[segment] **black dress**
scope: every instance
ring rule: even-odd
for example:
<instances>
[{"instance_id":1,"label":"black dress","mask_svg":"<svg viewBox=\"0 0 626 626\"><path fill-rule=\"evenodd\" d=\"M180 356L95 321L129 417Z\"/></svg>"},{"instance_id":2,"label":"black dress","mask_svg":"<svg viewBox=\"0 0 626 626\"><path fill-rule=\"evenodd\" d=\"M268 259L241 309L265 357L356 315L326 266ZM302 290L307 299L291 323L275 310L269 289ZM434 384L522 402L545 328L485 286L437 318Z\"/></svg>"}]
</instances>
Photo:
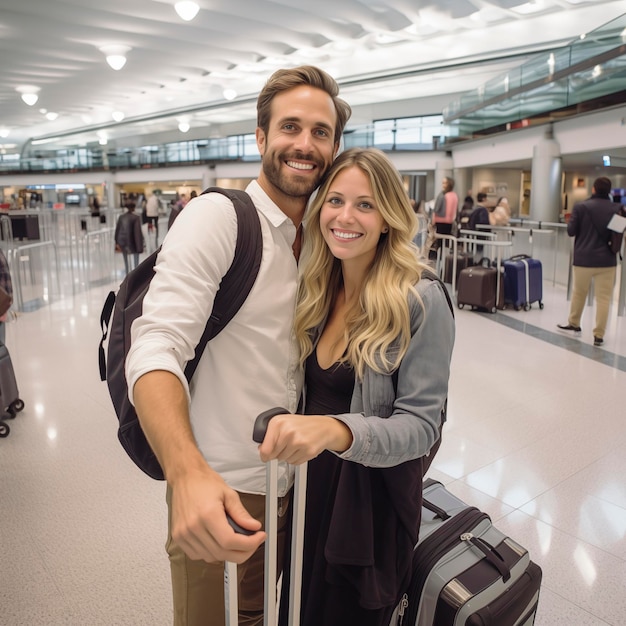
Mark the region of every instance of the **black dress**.
<instances>
[{"instance_id":1,"label":"black dress","mask_svg":"<svg viewBox=\"0 0 626 626\"><path fill-rule=\"evenodd\" d=\"M376 471L341 459L331 452L326 451L308 463L308 472L302 583L302 626L388 626L395 604L374 609L362 607L363 598L357 590L360 566L337 568L332 565L333 549L329 534L334 515L338 515L336 500L337 493L341 488L341 477L347 465L360 473ZM306 364L306 385L307 393L306 414L332 415L349 412L354 384L354 370L344 363L337 363L325 370L318 365L317 356L314 351L308 358ZM284 569L281 599L280 624L284 626L287 622L288 589L289 585L289 563ZM346 530L355 536L359 542L360 523ZM385 490L384 484L378 483L380 489Z\"/></svg>"}]
</instances>

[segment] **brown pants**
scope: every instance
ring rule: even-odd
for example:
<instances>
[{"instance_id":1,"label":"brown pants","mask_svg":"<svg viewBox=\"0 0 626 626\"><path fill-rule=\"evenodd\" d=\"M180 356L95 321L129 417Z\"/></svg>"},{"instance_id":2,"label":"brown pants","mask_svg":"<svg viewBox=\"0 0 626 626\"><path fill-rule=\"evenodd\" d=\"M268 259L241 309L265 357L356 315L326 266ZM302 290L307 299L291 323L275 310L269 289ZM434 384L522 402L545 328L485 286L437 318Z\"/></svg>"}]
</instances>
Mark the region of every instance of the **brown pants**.
<instances>
[{"instance_id":1,"label":"brown pants","mask_svg":"<svg viewBox=\"0 0 626 626\"><path fill-rule=\"evenodd\" d=\"M591 267L573 266L573 283L571 305L568 323L579 327L584 310L592 279L593 279L596 305L596 318L593 333L595 337L603 338L605 334L616 275L616 267Z\"/></svg>"},{"instance_id":2,"label":"brown pants","mask_svg":"<svg viewBox=\"0 0 626 626\"><path fill-rule=\"evenodd\" d=\"M224 590L224 562L207 563L201 560L191 560L173 541L171 535L171 491L168 486L166 499L168 504L168 538L166 546L170 561L174 611L174 626L225 626ZM240 626L261 626L263 622L264 602L264 543L248 561L238 566L237 571L238 575L239 621ZM278 546L277 579L282 571L289 495L282 499L278 524ZM240 493L242 503L251 515L261 522L264 527L265 503L265 496Z\"/></svg>"}]
</instances>

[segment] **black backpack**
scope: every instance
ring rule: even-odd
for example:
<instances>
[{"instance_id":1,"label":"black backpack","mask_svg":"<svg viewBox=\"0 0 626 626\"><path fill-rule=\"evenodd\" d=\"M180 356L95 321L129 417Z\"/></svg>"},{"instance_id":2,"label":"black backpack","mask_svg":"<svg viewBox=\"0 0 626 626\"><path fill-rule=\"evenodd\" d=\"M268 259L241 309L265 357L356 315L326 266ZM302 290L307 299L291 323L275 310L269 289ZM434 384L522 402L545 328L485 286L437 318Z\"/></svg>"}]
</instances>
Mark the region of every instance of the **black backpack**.
<instances>
[{"instance_id":1,"label":"black backpack","mask_svg":"<svg viewBox=\"0 0 626 626\"><path fill-rule=\"evenodd\" d=\"M109 293L102 310L100 319L102 335L99 347L99 364L101 380L106 380L111 398L119 421L118 437L125 450L138 467L151 477L158 480L164 480L162 468L147 441L139 423L134 406L130 403L125 372L125 360L131 344L130 333L132 322L141 315L143 299L154 275L154 269L160 247L149 256L125 277L116 295L113 291ZM255 207L247 193L239 190L230 190L212 187L202 193L216 192L227 196L233 203L237 216L238 226L235 255L231 266L223 278L204 332L196 349L194 359L186 364L185 373L187 380L191 379L209 340L216 336L231 320L245 301L256 279L261 263L263 243L260 221ZM108 336L107 356L105 358L104 343Z\"/></svg>"}]
</instances>

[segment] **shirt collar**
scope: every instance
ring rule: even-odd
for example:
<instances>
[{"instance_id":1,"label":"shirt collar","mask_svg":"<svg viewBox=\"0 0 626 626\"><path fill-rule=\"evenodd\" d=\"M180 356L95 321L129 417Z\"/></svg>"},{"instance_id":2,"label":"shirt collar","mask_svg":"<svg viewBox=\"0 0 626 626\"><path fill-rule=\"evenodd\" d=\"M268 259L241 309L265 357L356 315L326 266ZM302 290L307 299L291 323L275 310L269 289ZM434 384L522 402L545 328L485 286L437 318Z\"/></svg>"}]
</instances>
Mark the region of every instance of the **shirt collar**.
<instances>
[{"instance_id":1,"label":"shirt collar","mask_svg":"<svg viewBox=\"0 0 626 626\"><path fill-rule=\"evenodd\" d=\"M252 199L256 207L274 227L279 227L285 224L294 226L292 220L272 201L268 195L259 184L257 180L252 180L247 187L246 191Z\"/></svg>"}]
</instances>

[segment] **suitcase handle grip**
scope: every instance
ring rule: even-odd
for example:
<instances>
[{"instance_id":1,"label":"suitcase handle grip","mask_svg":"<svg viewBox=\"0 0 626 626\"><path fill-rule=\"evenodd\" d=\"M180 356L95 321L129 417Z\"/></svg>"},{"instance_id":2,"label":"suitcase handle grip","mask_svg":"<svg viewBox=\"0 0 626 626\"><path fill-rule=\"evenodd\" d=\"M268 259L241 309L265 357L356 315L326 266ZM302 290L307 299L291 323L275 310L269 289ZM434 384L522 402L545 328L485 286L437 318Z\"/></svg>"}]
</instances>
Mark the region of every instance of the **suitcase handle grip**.
<instances>
[{"instance_id":1,"label":"suitcase handle grip","mask_svg":"<svg viewBox=\"0 0 626 626\"><path fill-rule=\"evenodd\" d=\"M262 443L264 439L267 429L270 420L277 415L290 413L289 411L281 407L276 407L263 412L256 418L253 431L253 440L257 443ZM252 535L257 531L252 531L245 529L240 526L227 514L227 521L237 534Z\"/></svg>"},{"instance_id":2,"label":"suitcase handle grip","mask_svg":"<svg viewBox=\"0 0 626 626\"><path fill-rule=\"evenodd\" d=\"M272 418L278 415L291 413L288 410L282 407L275 407L265 411L259 415L256 418L253 430L253 440L257 443L262 443L266 434L269 422Z\"/></svg>"}]
</instances>

